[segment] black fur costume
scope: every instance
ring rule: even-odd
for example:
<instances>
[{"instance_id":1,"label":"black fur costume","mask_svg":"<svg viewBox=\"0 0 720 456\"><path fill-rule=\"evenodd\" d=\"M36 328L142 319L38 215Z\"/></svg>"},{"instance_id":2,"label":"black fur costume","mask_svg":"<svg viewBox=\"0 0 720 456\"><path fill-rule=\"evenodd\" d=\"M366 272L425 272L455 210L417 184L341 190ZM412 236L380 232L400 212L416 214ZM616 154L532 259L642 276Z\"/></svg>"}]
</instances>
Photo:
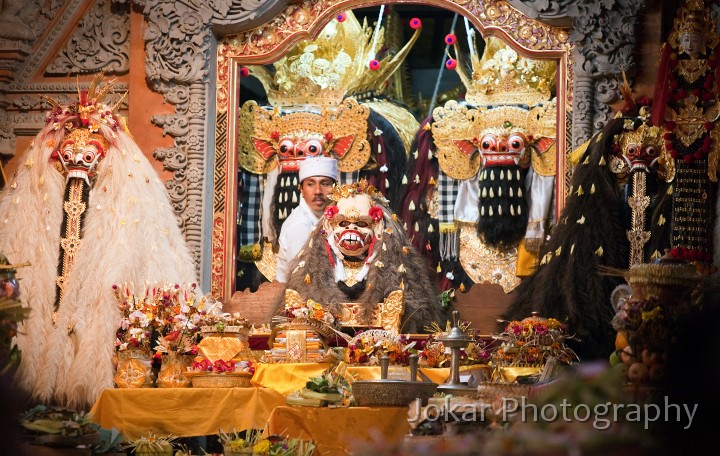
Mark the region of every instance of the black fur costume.
<instances>
[{"instance_id":1,"label":"black fur costume","mask_svg":"<svg viewBox=\"0 0 720 456\"><path fill-rule=\"evenodd\" d=\"M629 227L626 192L610 168L614 137L622 132L626 118L613 119L600 133L592 138L572 177L572 183L565 207L549 239L543 246L540 253L540 265L536 274L526 279L518 286L515 300L502 317L508 320L521 320L536 310L542 317L553 317L568 323L570 330L581 341L573 347L582 359L607 358L612 351L615 333L610 324L614 314L609 296L622 279L601 274L602 267L625 269L628 267L629 244L626 231ZM667 244L667 228L656 225L660 213L667 212L667 184L658 184L656 194L651 196L651 205L648 209L649 219L653 221L653 238L645 247L654 248Z\"/></svg>"}]
</instances>

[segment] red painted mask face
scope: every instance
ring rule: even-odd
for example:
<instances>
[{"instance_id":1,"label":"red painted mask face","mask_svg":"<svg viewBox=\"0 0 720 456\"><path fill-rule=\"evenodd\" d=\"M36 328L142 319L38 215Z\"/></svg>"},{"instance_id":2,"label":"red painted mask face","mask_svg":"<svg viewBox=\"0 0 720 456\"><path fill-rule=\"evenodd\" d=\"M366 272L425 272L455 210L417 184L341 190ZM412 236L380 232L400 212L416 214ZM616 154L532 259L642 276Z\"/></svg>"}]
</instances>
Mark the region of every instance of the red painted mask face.
<instances>
[{"instance_id":1,"label":"red painted mask face","mask_svg":"<svg viewBox=\"0 0 720 456\"><path fill-rule=\"evenodd\" d=\"M524 133L519 131L512 131L506 128L494 128L485 131L480 138L477 145L483 161L483 167L487 167L507 165L513 165L527 166L529 154L526 153L526 147L529 143L528 139Z\"/></svg>"}]
</instances>

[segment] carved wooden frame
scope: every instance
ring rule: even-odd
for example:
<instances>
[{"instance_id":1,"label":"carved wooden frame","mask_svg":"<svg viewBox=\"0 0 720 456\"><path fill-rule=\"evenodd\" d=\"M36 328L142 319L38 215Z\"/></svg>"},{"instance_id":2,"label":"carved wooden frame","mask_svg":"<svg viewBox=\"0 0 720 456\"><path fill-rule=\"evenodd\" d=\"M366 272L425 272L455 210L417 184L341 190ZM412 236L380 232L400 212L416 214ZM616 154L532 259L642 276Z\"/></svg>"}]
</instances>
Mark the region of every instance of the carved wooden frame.
<instances>
[{"instance_id":1,"label":"carved wooden frame","mask_svg":"<svg viewBox=\"0 0 720 456\"><path fill-rule=\"evenodd\" d=\"M558 59L557 84L557 126L564 126L557 136L557 176L566 176L565 160L572 123L569 111L572 105L572 79L571 46L568 42L568 30L541 23L519 12L506 1L496 0L390 0L318 0L296 4L291 4L271 21L253 30L220 38L217 45L216 113L214 161L210 290L217 299L227 300L234 292L234 274L237 244L235 224L237 207L236 195L237 179L237 124L229 119L237 119L239 94L238 75L242 65L269 63L278 58L293 44L301 39L314 37L335 14L356 7L392 3L401 4L422 3L444 8L465 15L484 35L503 38L524 55L535 58ZM556 182L556 195L565 195L566 178L558 178ZM556 198L556 215L562 208L565 198Z\"/></svg>"}]
</instances>

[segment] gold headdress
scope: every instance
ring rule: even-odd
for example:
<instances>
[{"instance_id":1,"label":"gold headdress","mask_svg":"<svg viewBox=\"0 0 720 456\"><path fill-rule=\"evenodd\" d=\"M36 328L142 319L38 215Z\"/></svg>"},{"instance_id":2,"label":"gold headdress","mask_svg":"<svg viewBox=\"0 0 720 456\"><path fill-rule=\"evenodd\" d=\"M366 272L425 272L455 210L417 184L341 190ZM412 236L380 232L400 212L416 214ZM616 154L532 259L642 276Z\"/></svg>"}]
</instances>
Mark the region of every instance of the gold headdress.
<instances>
[{"instance_id":1,"label":"gold headdress","mask_svg":"<svg viewBox=\"0 0 720 456\"><path fill-rule=\"evenodd\" d=\"M457 65L457 71L460 78L467 90L466 98L467 102L476 106L485 106L501 104L513 104L533 106L549 100L555 84L556 70L556 63L551 60L540 60L524 58L500 39L489 37L486 41L486 46L482 58L478 58L476 49L470 49L472 72L470 76L466 73L462 65ZM456 42L455 49L459 59L459 54Z\"/></svg>"},{"instance_id":2,"label":"gold headdress","mask_svg":"<svg viewBox=\"0 0 720 456\"><path fill-rule=\"evenodd\" d=\"M668 39L671 46L676 49L680 48L681 37L686 34L693 34L704 38L706 47L703 52L707 49L711 49L717 46L720 39L713 24L707 22L711 15L710 9L705 7L703 0L687 0L680 9Z\"/></svg>"},{"instance_id":3,"label":"gold headdress","mask_svg":"<svg viewBox=\"0 0 720 456\"><path fill-rule=\"evenodd\" d=\"M419 35L419 28L405 46L397 53L378 62L373 60L383 45L383 29L379 28L374 32L365 24L361 25L350 11L342 22L334 18L314 41L305 40L298 43L281 59L273 64L274 72L264 67L251 67L251 74L257 77L266 89L269 101L276 109L261 108L254 102L248 102L242 107L239 137L241 148L239 162L244 169L256 173L264 173L273 169L277 163L273 158L277 155L282 171L296 171L298 162L309 155L318 154L337 158L339 171L348 172L360 170L367 164L371 153L367 137L367 123L370 111L348 95L378 92L389 77L403 62ZM307 142L311 136L318 141L311 152L297 144ZM281 144L286 137L293 150L289 153ZM370 68L370 61L377 64L375 69Z\"/></svg>"},{"instance_id":4,"label":"gold headdress","mask_svg":"<svg viewBox=\"0 0 720 456\"><path fill-rule=\"evenodd\" d=\"M333 187L332 191L328 194L328 198L337 203L340 199L352 197L356 195L365 194L374 199L379 199L384 202L384 196L374 186L369 184L367 180L362 179L358 182L354 182L350 184L337 185Z\"/></svg>"},{"instance_id":5,"label":"gold headdress","mask_svg":"<svg viewBox=\"0 0 720 456\"><path fill-rule=\"evenodd\" d=\"M340 22L335 18L326 26L315 40L303 40L290 49L284 57L273 64L273 74L264 67L251 67L251 74L257 77L266 89L271 105L280 107L314 105L330 106L339 104L345 96L349 96L379 91L387 79L395 72L405 59L419 36L421 28L417 29L406 45L395 54L379 61L377 69L370 69L369 64L382 49L384 42L384 31L381 26L376 32L369 28L366 22L361 25L350 10L345 15L345 20Z\"/></svg>"}]
</instances>

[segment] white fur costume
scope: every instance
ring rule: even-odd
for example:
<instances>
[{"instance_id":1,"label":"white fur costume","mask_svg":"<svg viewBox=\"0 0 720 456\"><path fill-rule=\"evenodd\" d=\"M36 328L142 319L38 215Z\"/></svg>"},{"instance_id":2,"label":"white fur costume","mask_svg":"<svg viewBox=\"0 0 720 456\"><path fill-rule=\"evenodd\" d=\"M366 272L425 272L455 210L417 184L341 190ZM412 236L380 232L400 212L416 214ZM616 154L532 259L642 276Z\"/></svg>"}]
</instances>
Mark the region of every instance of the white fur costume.
<instances>
[{"instance_id":1,"label":"white fur costume","mask_svg":"<svg viewBox=\"0 0 720 456\"><path fill-rule=\"evenodd\" d=\"M59 246L63 216L63 195L67 180L50 156L68 132L61 126L68 117L61 115L60 129L51 123L40 132L29 149L19 157L19 170L0 198L0 250L13 262L30 262L31 266L18 270L24 304L32 309L29 318L18 330L17 343L22 352L22 361L16 377L18 384L37 400L77 408L91 406L103 389L113 387L114 340L120 313L111 285L124 282L167 281L173 283L187 283L195 281L194 263L179 228L163 184L149 162L129 135L120 128L114 129L95 112L89 117L110 144L105 156L97 167L97 176L91 189L82 232L82 243L67 281L63 298L59 305L56 325L52 322L58 272Z\"/></svg>"}]
</instances>

